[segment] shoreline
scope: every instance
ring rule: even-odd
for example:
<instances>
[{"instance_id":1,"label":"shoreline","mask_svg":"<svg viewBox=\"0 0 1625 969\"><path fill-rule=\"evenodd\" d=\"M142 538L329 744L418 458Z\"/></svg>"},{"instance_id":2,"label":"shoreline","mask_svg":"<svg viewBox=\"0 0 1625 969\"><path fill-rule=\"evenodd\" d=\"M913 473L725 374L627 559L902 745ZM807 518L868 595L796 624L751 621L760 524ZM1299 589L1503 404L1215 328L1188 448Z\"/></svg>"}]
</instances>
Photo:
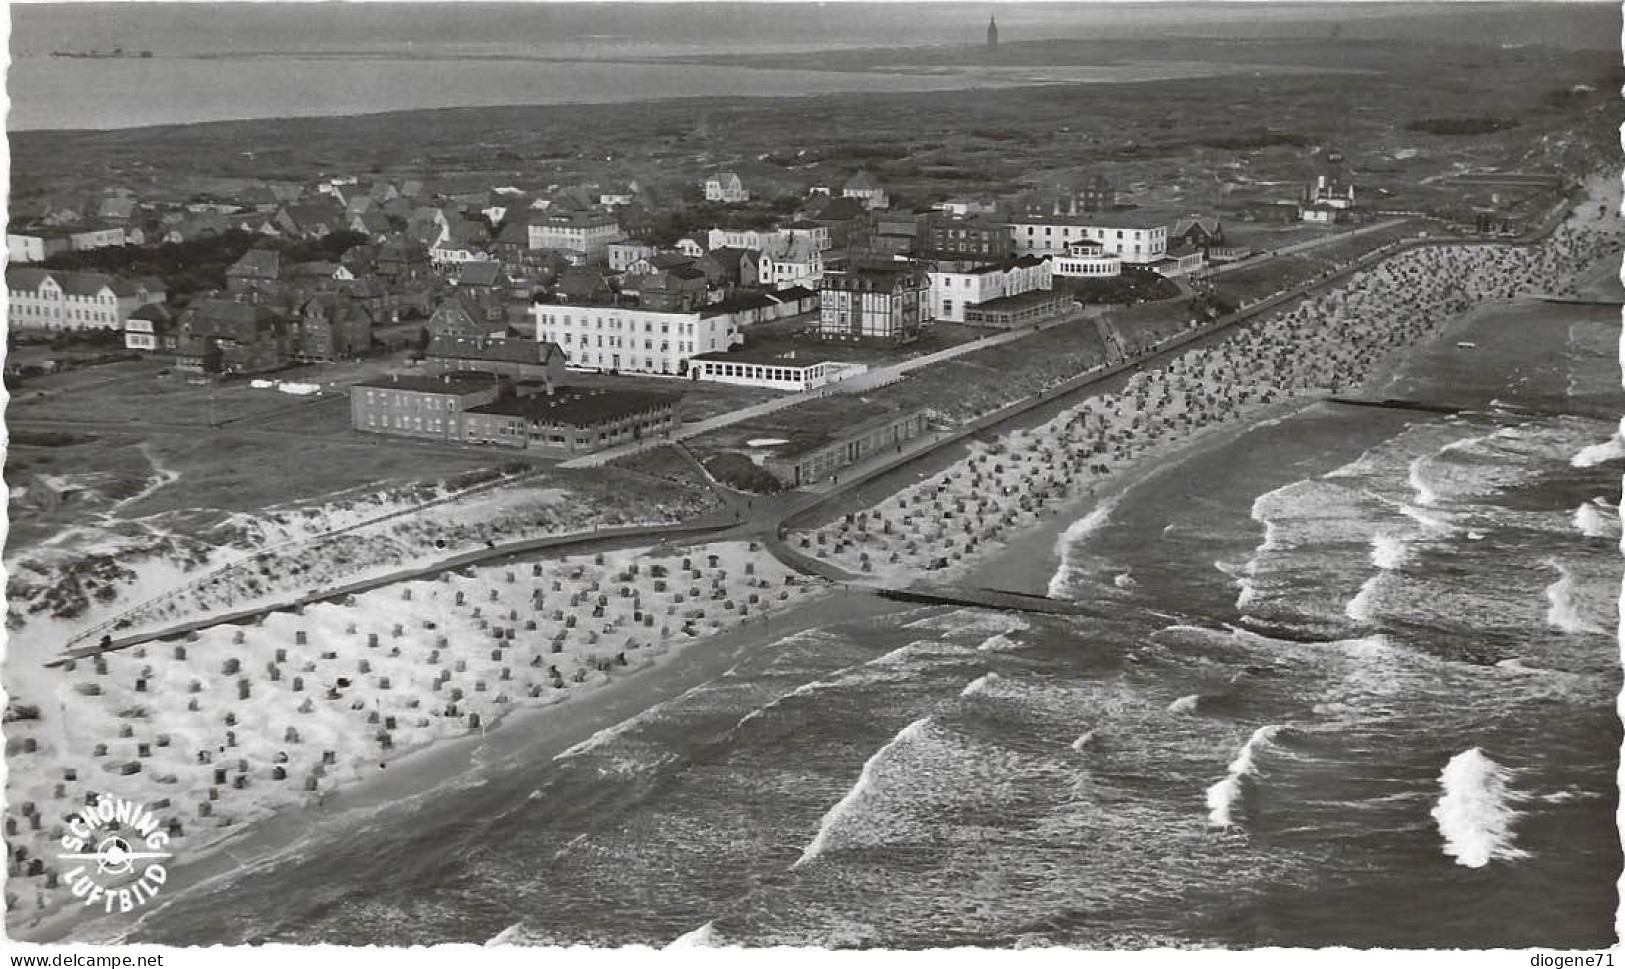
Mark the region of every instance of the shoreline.
<instances>
[{"instance_id":1,"label":"shoreline","mask_svg":"<svg viewBox=\"0 0 1625 969\"><path fill-rule=\"evenodd\" d=\"M919 608L838 587L821 591L782 614L679 645L662 661L653 660L580 696L541 706L513 709L481 732L430 741L395 755L378 774L340 786L315 802L283 808L203 847L194 858L170 869L170 885L192 877L184 891L164 895L159 905L135 918L113 914L81 922L76 899L69 898L28 926L7 927L6 934L14 940L40 944L80 941L114 943L170 902L204 890L220 880L274 864L297 850L343 837L350 828L385 812L408 811L423 800L520 769L538 766L572 747L723 675L748 654L803 631Z\"/></svg>"}]
</instances>

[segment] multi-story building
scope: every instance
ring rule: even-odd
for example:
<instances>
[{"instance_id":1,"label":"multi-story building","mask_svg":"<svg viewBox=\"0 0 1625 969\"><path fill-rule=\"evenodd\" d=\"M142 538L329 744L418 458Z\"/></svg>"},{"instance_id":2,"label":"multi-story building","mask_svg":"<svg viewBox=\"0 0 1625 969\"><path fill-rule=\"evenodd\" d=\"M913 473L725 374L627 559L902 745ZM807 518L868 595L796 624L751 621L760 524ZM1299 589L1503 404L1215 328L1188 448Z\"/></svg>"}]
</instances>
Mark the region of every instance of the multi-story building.
<instances>
[{"instance_id":1,"label":"multi-story building","mask_svg":"<svg viewBox=\"0 0 1625 969\"><path fill-rule=\"evenodd\" d=\"M971 217L940 219L930 225L926 250L928 257L936 259L1002 261L1010 256L1012 248L1010 225L989 219Z\"/></svg>"},{"instance_id":2,"label":"multi-story building","mask_svg":"<svg viewBox=\"0 0 1625 969\"><path fill-rule=\"evenodd\" d=\"M612 272L626 272L637 263L654 257L658 251L654 246L639 242L617 242L607 245L606 252L609 267Z\"/></svg>"},{"instance_id":3,"label":"multi-story building","mask_svg":"<svg viewBox=\"0 0 1625 969\"><path fill-rule=\"evenodd\" d=\"M520 337L438 335L432 337L424 353L426 367L434 373L475 371L508 376L517 379L536 379L555 383L563 377L565 360L563 350L556 344Z\"/></svg>"},{"instance_id":4,"label":"multi-story building","mask_svg":"<svg viewBox=\"0 0 1625 969\"><path fill-rule=\"evenodd\" d=\"M542 448L570 454L590 452L629 442L668 437L680 427L680 396L647 391L556 387L540 394L507 397L468 408L459 415L466 444L491 444L519 448Z\"/></svg>"},{"instance_id":5,"label":"multi-story building","mask_svg":"<svg viewBox=\"0 0 1625 969\"><path fill-rule=\"evenodd\" d=\"M703 185L706 201L731 203L749 202L750 194L737 174L732 172L722 172L709 177Z\"/></svg>"},{"instance_id":6,"label":"multi-story building","mask_svg":"<svg viewBox=\"0 0 1625 969\"><path fill-rule=\"evenodd\" d=\"M788 240L764 247L759 254L756 265L756 280L758 285L778 289L799 286L816 289L824 274L823 252L812 238L801 238L796 240Z\"/></svg>"},{"instance_id":7,"label":"multi-story building","mask_svg":"<svg viewBox=\"0 0 1625 969\"><path fill-rule=\"evenodd\" d=\"M720 304L688 312L662 312L632 307L608 305L578 305L539 303L531 305L537 340L555 343L562 348L571 366L627 373L683 375L688 372L690 359L698 354L728 350L741 342L739 317Z\"/></svg>"},{"instance_id":8,"label":"multi-story building","mask_svg":"<svg viewBox=\"0 0 1625 969\"><path fill-rule=\"evenodd\" d=\"M590 259L606 256L608 245L622 238L622 229L615 215L599 212L549 212L533 217L529 225L529 244L531 249L554 249L580 253Z\"/></svg>"},{"instance_id":9,"label":"multi-story building","mask_svg":"<svg viewBox=\"0 0 1625 969\"><path fill-rule=\"evenodd\" d=\"M460 413L469 408L496 401L499 387L497 376L489 373L462 372L427 376L393 374L353 385L350 392L352 427L358 431L451 441L463 440L463 429Z\"/></svg>"},{"instance_id":10,"label":"multi-story building","mask_svg":"<svg viewBox=\"0 0 1625 969\"><path fill-rule=\"evenodd\" d=\"M174 352L177 338L174 316L165 304L153 303L140 308L133 312L125 322L125 345L127 349L142 351Z\"/></svg>"},{"instance_id":11,"label":"multi-story building","mask_svg":"<svg viewBox=\"0 0 1625 969\"><path fill-rule=\"evenodd\" d=\"M860 170L844 184L842 192L843 197L857 199L867 209L884 209L889 207L889 198L885 190L864 170Z\"/></svg>"},{"instance_id":12,"label":"multi-story building","mask_svg":"<svg viewBox=\"0 0 1625 969\"><path fill-rule=\"evenodd\" d=\"M1025 256L1001 264L987 265L957 265L945 262L929 273L930 284L929 315L937 321L966 322L968 311L981 304L1034 291L1048 291L1052 284L1051 259Z\"/></svg>"},{"instance_id":13,"label":"multi-story building","mask_svg":"<svg viewBox=\"0 0 1625 969\"><path fill-rule=\"evenodd\" d=\"M271 371L286 367L295 357L298 337L296 324L264 305L243 300L205 298L193 300L181 317L176 346L177 366L184 370L204 373L249 374Z\"/></svg>"},{"instance_id":14,"label":"multi-story building","mask_svg":"<svg viewBox=\"0 0 1625 969\"><path fill-rule=\"evenodd\" d=\"M786 232L776 229L747 229L741 230L718 228L712 228L707 235L706 249L729 248L760 250L768 246L781 244L787 240Z\"/></svg>"},{"instance_id":15,"label":"multi-story building","mask_svg":"<svg viewBox=\"0 0 1625 969\"><path fill-rule=\"evenodd\" d=\"M1065 253L1069 244L1079 241L1099 242L1104 249L1119 256L1124 263L1141 265L1155 262L1166 256L1168 219L1163 215L1130 211L1055 216L1047 214L1018 216L1011 224L1013 248L1017 254L1056 255Z\"/></svg>"},{"instance_id":16,"label":"multi-story building","mask_svg":"<svg viewBox=\"0 0 1625 969\"><path fill-rule=\"evenodd\" d=\"M1052 275L1057 277L1096 278L1108 278L1120 275L1123 260L1115 252L1108 252L1102 243L1092 240L1079 240L1068 244L1063 254L1051 257Z\"/></svg>"},{"instance_id":17,"label":"multi-story building","mask_svg":"<svg viewBox=\"0 0 1625 969\"><path fill-rule=\"evenodd\" d=\"M925 273L911 265L900 264L896 266L854 268L838 272L826 270L821 290L819 334L823 339L860 342L906 343L916 339L927 317L930 282Z\"/></svg>"},{"instance_id":18,"label":"multi-story building","mask_svg":"<svg viewBox=\"0 0 1625 969\"><path fill-rule=\"evenodd\" d=\"M10 267L6 272L9 301L9 325L15 328L39 328L57 330L80 330L93 329L122 330L127 319L142 306L164 302L167 292L156 280L122 278L96 272L49 270L25 267Z\"/></svg>"}]
</instances>

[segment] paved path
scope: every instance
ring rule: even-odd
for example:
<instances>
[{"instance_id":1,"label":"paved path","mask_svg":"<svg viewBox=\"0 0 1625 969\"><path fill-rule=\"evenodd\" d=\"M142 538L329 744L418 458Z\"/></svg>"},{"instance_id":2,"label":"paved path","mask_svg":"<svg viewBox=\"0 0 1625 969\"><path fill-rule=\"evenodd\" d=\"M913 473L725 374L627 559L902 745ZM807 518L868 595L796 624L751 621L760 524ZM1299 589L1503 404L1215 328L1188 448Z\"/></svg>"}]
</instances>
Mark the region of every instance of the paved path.
<instances>
[{"instance_id":1,"label":"paved path","mask_svg":"<svg viewBox=\"0 0 1625 969\"><path fill-rule=\"evenodd\" d=\"M766 549L792 568L858 589L885 591L879 583L794 550L783 540L794 521L810 519L831 502L862 485L975 434L1015 419L1035 408L1131 370L1157 365L1195 341L1210 337L1411 247L1467 244L1528 245L1539 241L1560 223L1566 204L1558 206L1540 228L1518 240L1476 240L1456 238L1411 239L1382 247L1339 268L1248 305L1205 326L1188 329L1117 363L1095 367L1043 392L1017 401L942 433L920 437L916 446L884 455L843 471L840 482L772 497L734 496L716 515L680 525L647 526L528 540L475 550L444 560L326 590L313 590L290 601L258 606L228 615L211 615L169 628L74 651L77 656L119 648L225 622L238 621L293 606L530 551L674 536L704 536L706 541L753 539L763 541ZM998 590L931 587L933 594L970 600ZM990 344L982 340L949 349L964 353ZM1002 334L1007 342L1033 333L1033 329ZM788 407L804 394L769 402Z\"/></svg>"},{"instance_id":2,"label":"paved path","mask_svg":"<svg viewBox=\"0 0 1625 969\"><path fill-rule=\"evenodd\" d=\"M894 382L914 370L933 365L972 352L1026 338L1037 332L1079 318L1073 314L1028 327L992 333L987 336L942 350L871 369L863 374L812 390L775 398L682 426L670 435L633 442L578 457L561 463L560 468L596 467L639 452L690 438L832 394L862 392Z\"/></svg>"},{"instance_id":3,"label":"paved path","mask_svg":"<svg viewBox=\"0 0 1625 969\"><path fill-rule=\"evenodd\" d=\"M1276 257L1296 254L1404 224L1410 219L1400 218L1374 223L1352 230L1307 240L1263 252L1235 262L1222 264L1203 271L1200 278L1209 278L1242 269L1254 268Z\"/></svg>"}]
</instances>

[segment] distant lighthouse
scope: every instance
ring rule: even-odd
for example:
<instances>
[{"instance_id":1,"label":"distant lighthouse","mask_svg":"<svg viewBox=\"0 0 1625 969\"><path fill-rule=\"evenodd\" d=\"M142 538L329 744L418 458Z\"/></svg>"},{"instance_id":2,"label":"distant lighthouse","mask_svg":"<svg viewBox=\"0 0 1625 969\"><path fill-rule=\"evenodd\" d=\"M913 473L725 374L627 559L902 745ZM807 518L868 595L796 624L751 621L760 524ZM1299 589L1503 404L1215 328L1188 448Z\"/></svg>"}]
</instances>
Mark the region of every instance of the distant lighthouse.
<instances>
[{"instance_id":1,"label":"distant lighthouse","mask_svg":"<svg viewBox=\"0 0 1625 969\"><path fill-rule=\"evenodd\" d=\"M986 45L989 50L997 49L998 45L998 30L994 15L990 15L990 20L987 29L987 34Z\"/></svg>"}]
</instances>

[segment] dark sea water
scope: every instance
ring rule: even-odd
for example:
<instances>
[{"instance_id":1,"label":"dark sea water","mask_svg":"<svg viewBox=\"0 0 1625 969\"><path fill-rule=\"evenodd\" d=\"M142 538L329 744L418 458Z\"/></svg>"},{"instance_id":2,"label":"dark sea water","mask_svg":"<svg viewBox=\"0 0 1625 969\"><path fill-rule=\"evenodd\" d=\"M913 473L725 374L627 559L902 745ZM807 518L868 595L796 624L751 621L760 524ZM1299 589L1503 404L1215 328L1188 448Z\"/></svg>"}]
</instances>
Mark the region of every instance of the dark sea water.
<instances>
[{"instance_id":1,"label":"dark sea water","mask_svg":"<svg viewBox=\"0 0 1625 969\"><path fill-rule=\"evenodd\" d=\"M879 946L1193 946L1600 947L1615 942L1615 883L1622 865L1616 811L1620 460L1575 468L1574 455L1611 437L1620 410L1617 311L1514 303L1414 355L1394 394L1466 408L1457 416L1323 405L1248 433L1128 492L1069 556L1066 593L1097 605L1107 618L1041 617L928 609L798 634L763 646L729 673L561 756L379 815L366 827L157 910L130 938L153 942L540 943Z\"/></svg>"},{"instance_id":2,"label":"dark sea water","mask_svg":"<svg viewBox=\"0 0 1625 969\"><path fill-rule=\"evenodd\" d=\"M1097 2L1001 3L995 9L976 3L693 3L215 3L206 18L190 3L41 3L12 6L7 130L111 129L234 119L317 116L453 107L612 102L674 97L799 96L839 92L926 91L1054 82L1054 72L1024 79L970 72L955 75L756 69L718 64L660 63L674 56L918 47L981 48L989 13L995 13L1006 43L1063 39L1142 39L1159 37L1296 38L1611 48L1619 15L1605 4L1337 3ZM1191 76L1176 65L1164 72L1105 63L1059 79L1091 82ZM116 47L130 55L118 58L50 57L53 51L108 53Z\"/></svg>"}]
</instances>

